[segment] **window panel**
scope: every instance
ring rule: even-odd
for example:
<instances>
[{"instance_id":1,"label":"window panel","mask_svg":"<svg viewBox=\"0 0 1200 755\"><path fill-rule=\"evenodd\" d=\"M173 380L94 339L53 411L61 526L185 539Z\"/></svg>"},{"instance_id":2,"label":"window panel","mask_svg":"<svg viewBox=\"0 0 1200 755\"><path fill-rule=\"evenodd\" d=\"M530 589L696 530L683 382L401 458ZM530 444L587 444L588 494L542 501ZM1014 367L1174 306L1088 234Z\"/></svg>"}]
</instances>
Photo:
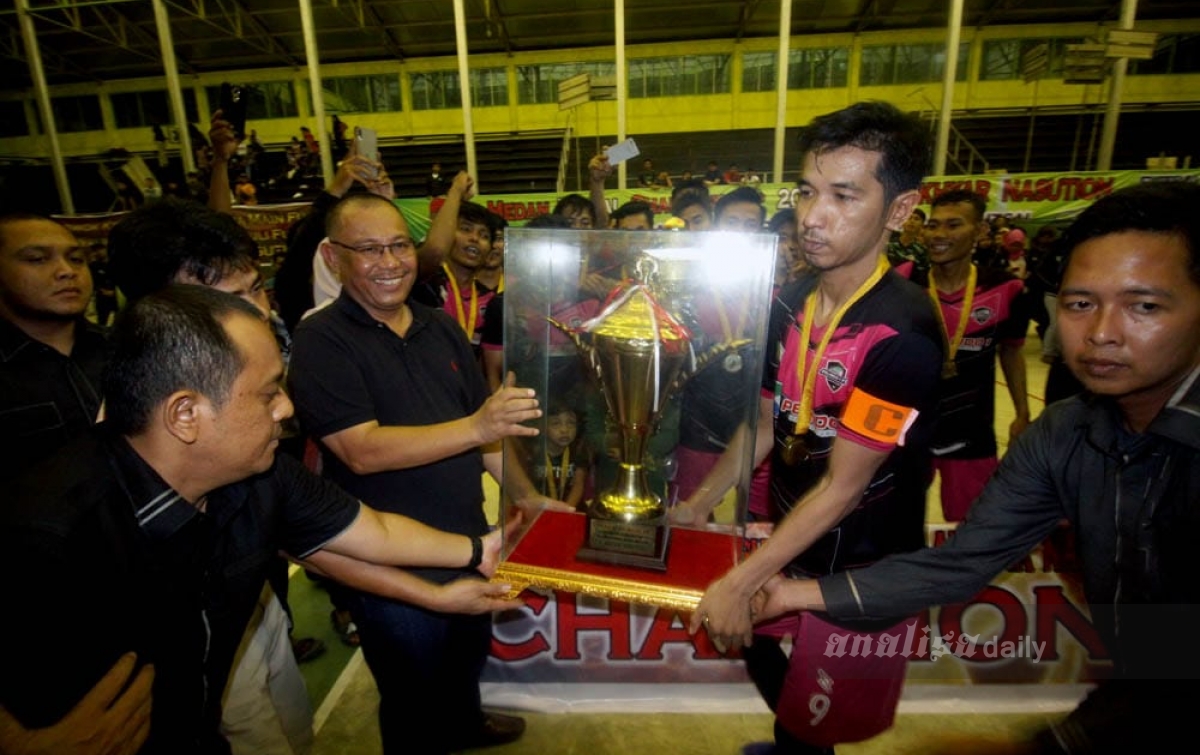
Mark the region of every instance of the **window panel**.
<instances>
[{"instance_id":1,"label":"window panel","mask_svg":"<svg viewBox=\"0 0 1200 755\"><path fill-rule=\"evenodd\" d=\"M698 55L667 58L636 59L629 61L629 97L634 98L701 95L725 93L730 92L730 69L731 55Z\"/></svg>"},{"instance_id":2,"label":"window panel","mask_svg":"<svg viewBox=\"0 0 1200 755\"><path fill-rule=\"evenodd\" d=\"M79 96L57 97L52 99L52 108L54 116L56 129L60 132L66 133L96 130L103 130L103 124L98 95L83 95Z\"/></svg>"},{"instance_id":3,"label":"window panel","mask_svg":"<svg viewBox=\"0 0 1200 755\"><path fill-rule=\"evenodd\" d=\"M866 86L936 82L942 79L945 63L945 49L943 45L933 44L911 45L880 45L864 47L860 84ZM965 81L969 47L968 43L961 43L959 49L955 80Z\"/></svg>"},{"instance_id":4,"label":"window panel","mask_svg":"<svg viewBox=\"0 0 1200 755\"><path fill-rule=\"evenodd\" d=\"M326 110L342 113L398 112L402 110L399 79L396 75L382 74L376 75L341 77L324 79L322 83Z\"/></svg>"},{"instance_id":5,"label":"window panel","mask_svg":"<svg viewBox=\"0 0 1200 755\"><path fill-rule=\"evenodd\" d=\"M461 90L457 71L434 71L432 72L410 74L414 110L454 109L462 106Z\"/></svg>"},{"instance_id":6,"label":"window panel","mask_svg":"<svg viewBox=\"0 0 1200 755\"><path fill-rule=\"evenodd\" d=\"M0 101L0 137L13 137L26 136L30 134L29 124L26 118L25 105L23 100Z\"/></svg>"},{"instance_id":7,"label":"window panel","mask_svg":"<svg viewBox=\"0 0 1200 755\"><path fill-rule=\"evenodd\" d=\"M249 98L247 104L247 121L297 117L298 111L293 83L289 81L283 82L267 82L243 84ZM214 111L219 107L220 97L220 86L211 86L206 88L209 103Z\"/></svg>"}]
</instances>

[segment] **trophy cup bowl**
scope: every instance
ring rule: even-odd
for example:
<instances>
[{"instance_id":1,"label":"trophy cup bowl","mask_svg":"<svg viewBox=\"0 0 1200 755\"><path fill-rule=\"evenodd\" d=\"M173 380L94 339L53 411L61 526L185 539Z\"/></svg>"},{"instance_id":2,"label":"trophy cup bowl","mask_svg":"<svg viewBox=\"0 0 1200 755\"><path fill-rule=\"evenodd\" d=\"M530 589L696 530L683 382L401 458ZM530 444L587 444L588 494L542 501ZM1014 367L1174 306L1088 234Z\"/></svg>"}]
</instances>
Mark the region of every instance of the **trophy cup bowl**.
<instances>
[{"instance_id":1,"label":"trophy cup bowl","mask_svg":"<svg viewBox=\"0 0 1200 755\"><path fill-rule=\"evenodd\" d=\"M690 335L685 327L659 305L650 285L658 262L645 254L636 265L641 283L630 284L615 293L601 313L574 332L551 320L554 325L570 335L597 381L618 436L616 478L614 484L599 492L588 507L587 541L577 556L582 560L664 570L669 542L668 518L662 497L652 490L647 480L645 457L647 441L654 432L663 409L685 366L694 361Z\"/></svg>"}]
</instances>

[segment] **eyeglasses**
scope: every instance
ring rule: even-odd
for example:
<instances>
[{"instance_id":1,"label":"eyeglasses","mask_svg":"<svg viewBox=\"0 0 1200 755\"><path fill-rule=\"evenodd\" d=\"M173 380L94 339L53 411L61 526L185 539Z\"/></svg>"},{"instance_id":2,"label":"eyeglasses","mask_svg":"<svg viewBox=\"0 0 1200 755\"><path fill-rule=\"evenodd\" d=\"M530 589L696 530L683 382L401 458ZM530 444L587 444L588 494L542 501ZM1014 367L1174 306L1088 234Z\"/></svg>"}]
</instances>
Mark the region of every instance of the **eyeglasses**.
<instances>
[{"instance_id":1,"label":"eyeglasses","mask_svg":"<svg viewBox=\"0 0 1200 755\"><path fill-rule=\"evenodd\" d=\"M415 247L411 240L406 239L380 244L369 244L358 246L352 246L330 238L330 243L347 250L361 255L372 261L377 261L382 259L385 253L390 251L395 257L404 257L411 256Z\"/></svg>"}]
</instances>

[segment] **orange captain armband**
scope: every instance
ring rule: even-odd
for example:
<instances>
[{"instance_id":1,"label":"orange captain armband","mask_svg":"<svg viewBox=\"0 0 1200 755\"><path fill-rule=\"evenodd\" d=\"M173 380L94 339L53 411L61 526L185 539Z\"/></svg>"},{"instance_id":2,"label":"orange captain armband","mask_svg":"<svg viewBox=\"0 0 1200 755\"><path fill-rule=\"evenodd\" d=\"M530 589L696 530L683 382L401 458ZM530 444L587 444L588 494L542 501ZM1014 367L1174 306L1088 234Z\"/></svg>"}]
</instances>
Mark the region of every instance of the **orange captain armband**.
<instances>
[{"instance_id":1,"label":"orange captain armband","mask_svg":"<svg viewBox=\"0 0 1200 755\"><path fill-rule=\"evenodd\" d=\"M846 403L840 423L845 428L875 442L893 445L903 446L906 433L918 416L916 409L895 404L876 397L856 387Z\"/></svg>"}]
</instances>

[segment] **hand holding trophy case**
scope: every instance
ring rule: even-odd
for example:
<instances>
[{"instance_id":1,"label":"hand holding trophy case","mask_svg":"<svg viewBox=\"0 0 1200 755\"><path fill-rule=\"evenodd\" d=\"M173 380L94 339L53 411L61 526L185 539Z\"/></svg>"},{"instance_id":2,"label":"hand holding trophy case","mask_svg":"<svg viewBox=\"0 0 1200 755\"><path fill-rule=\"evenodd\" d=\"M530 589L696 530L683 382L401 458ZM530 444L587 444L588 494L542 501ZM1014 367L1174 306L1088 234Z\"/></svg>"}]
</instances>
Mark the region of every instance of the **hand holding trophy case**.
<instances>
[{"instance_id":1,"label":"hand holding trophy case","mask_svg":"<svg viewBox=\"0 0 1200 755\"><path fill-rule=\"evenodd\" d=\"M739 430L752 439L758 412L766 325L770 304L776 237L768 234L531 230L516 228L506 233L505 371L515 372L518 384L536 389L543 410L538 437L508 440L505 445L502 513L508 521L511 507L521 503L526 523L508 538L496 580L523 587L538 586L691 610L707 586L741 559L753 457L751 443L732 445L738 480L708 523L688 528L670 524L669 509L695 488ZM575 511L531 510L522 503L542 496L564 501L568 490L584 490Z\"/></svg>"}]
</instances>

